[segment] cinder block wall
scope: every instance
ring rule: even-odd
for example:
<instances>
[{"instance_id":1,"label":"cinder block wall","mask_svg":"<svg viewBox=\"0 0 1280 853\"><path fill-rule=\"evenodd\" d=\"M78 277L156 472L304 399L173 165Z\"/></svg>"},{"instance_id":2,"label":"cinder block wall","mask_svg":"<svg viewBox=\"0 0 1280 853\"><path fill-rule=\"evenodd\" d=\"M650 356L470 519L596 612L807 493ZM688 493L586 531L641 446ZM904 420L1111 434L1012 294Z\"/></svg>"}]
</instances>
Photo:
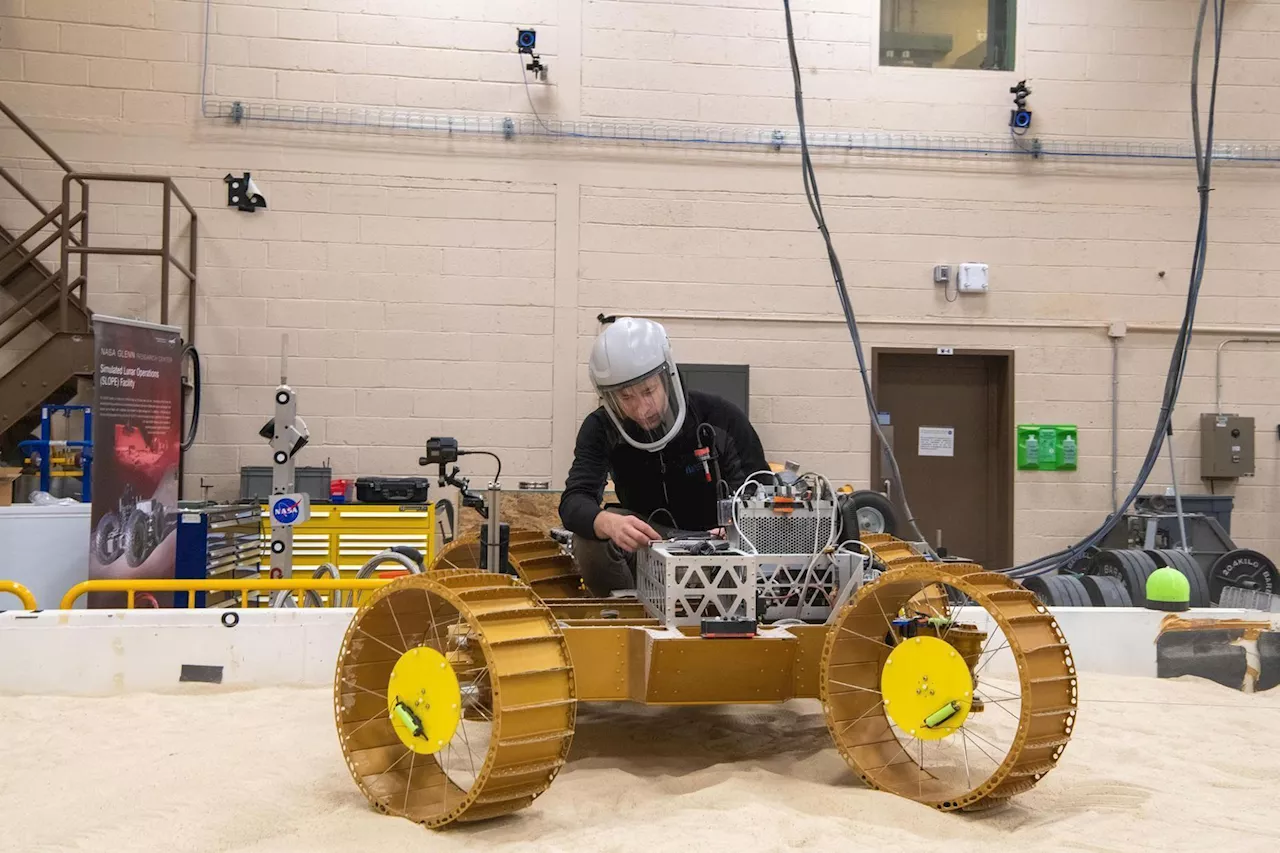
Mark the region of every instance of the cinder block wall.
<instances>
[{"instance_id":1,"label":"cinder block wall","mask_svg":"<svg viewBox=\"0 0 1280 853\"><path fill-rule=\"evenodd\" d=\"M841 482L868 483L870 437L854 361L820 240L805 205L796 153L469 136L356 127L326 129L202 118L202 81L212 110L239 99L254 113L347 108L346 121L399 112L531 120L530 96L542 119L792 129L795 122L781 3L769 0L657 2L486 0L444 5L405 0L213 0L69 0L0 0L0 95L79 168L172 173L201 214L197 343L206 357L204 425L187 469L191 494L234 495L239 465L268 464L257 429L269 414L283 332L289 334L290 374L314 438L300 464L331 463L337 475L414 472L424 438L440 432L503 454L505 480L564 477L579 419L594 405L582 366L600 312L664 315L682 360L750 363L754 419L771 456L796 458ZM1119 477L1123 490L1146 448L1186 287L1197 200L1189 163L825 154L818 161L824 203L869 346L956 346L1016 352L1016 420L1079 423L1082 465L1073 475L1017 475L1016 554L1022 560L1072 541L1110 510L1110 321L1131 325L1120 345ZM879 4L870 0L795 0L807 119L813 129L981 136L1003 141L1013 83L1029 79L1037 134L1086 140L1190 141L1188 82L1195 3L1152 0L1021 3L1015 73L877 67ZM1214 408L1214 349L1230 332L1279 326L1276 169L1219 164L1215 172L1209 260L1175 438L1181 485L1199 492L1197 414ZM1229 346L1223 360L1223 407L1258 418L1258 476L1236 487L1236 537L1254 547L1280 551L1280 458L1275 437L1280 346ZM1280 86L1274 85L1280 4L1250 3L1231 7L1219 99L1218 140L1267 142L1280 136ZM154 265L94 260L89 288L98 311L156 318L158 287ZM119 188L95 195L93 231L104 243L154 245L157 195ZM948 303L930 278L933 263L989 262L993 292ZM0 159L46 198L57 197L57 176L5 129ZM227 207L222 175L252 171L270 208L249 216ZM524 85L513 45L516 26L534 26L550 79ZM22 205L3 187L0 224L22 231ZM1170 481L1164 460L1147 488L1159 492Z\"/></svg>"}]
</instances>

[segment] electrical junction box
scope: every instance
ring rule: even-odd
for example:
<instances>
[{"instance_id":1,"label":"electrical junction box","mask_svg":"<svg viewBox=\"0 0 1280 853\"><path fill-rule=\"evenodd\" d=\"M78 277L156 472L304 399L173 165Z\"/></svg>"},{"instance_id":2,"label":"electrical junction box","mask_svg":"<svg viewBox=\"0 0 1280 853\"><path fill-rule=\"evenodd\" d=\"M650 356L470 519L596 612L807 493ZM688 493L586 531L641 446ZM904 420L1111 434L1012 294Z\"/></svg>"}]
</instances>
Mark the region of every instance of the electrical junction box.
<instances>
[{"instance_id":1,"label":"electrical junction box","mask_svg":"<svg viewBox=\"0 0 1280 853\"><path fill-rule=\"evenodd\" d=\"M1253 418L1221 413L1202 413L1200 418L1201 438L1201 479L1230 479L1255 475L1255 424Z\"/></svg>"},{"instance_id":2,"label":"electrical junction box","mask_svg":"<svg viewBox=\"0 0 1280 853\"><path fill-rule=\"evenodd\" d=\"M958 266L957 281L957 288L959 292L972 292L985 293L988 289L988 265L976 263L963 263Z\"/></svg>"},{"instance_id":3,"label":"electrical junction box","mask_svg":"<svg viewBox=\"0 0 1280 853\"><path fill-rule=\"evenodd\" d=\"M1076 425L1057 425L1021 424L1017 427L1016 448L1018 470L1076 470L1078 459L1078 438Z\"/></svg>"}]
</instances>

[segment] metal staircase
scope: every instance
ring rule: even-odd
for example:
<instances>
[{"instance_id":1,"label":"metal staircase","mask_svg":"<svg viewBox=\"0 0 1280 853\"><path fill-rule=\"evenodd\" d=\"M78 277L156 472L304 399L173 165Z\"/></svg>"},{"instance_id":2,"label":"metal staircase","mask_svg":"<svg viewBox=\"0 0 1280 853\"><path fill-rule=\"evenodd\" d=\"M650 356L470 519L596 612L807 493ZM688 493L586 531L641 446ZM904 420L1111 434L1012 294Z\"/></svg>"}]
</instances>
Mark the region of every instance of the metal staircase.
<instances>
[{"instance_id":1,"label":"metal staircase","mask_svg":"<svg viewBox=\"0 0 1280 853\"><path fill-rule=\"evenodd\" d=\"M17 443L28 437L38 424L42 404L68 402L92 376L94 365L92 314L87 297L90 278L87 259L93 254L154 256L160 258L160 322L169 323L170 269L175 267L188 281L185 341L192 342L196 293L196 213L169 177L131 174L77 172L0 100L0 112L62 172L61 202L53 205L40 201L3 163L13 158L0 159L0 177L28 203L37 220L15 235L16 223L0 222L0 461L22 462L15 452ZM163 188L162 232L159 249L135 249L90 245L90 184L101 181L160 184ZM171 200L176 197L189 214L189 246L186 265L171 254Z\"/></svg>"}]
</instances>

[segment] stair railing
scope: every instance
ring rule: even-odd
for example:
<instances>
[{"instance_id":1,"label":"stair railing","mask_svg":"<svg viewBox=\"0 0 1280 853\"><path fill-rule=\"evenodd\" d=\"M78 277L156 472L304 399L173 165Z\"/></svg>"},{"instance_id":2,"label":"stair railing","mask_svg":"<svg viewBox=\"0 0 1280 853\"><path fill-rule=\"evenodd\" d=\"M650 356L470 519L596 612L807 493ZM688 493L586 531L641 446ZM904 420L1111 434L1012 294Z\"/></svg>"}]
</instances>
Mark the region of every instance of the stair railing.
<instances>
[{"instance_id":1,"label":"stair railing","mask_svg":"<svg viewBox=\"0 0 1280 853\"><path fill-rule=\"evenodd\" d=\"M18 260L7 273L0 275L0 288L34 261L56 242L79 249L88 239L89 185L81 178L74 178L79 187L80 210L71 216L70 185L66 178L75 176L71 166L52 149L40 136L4 103L0 100L0 112L64 172L64 179L61 204L49 209L6 168L0 164L0 176L42 215L40 220L25 231L0 253L0 262L17 252ZM57 301L61 307L55 332L70 332L68 312L73 292L79 291L74 303L83 309L87 308L84 290L87 282L86 255L80 255L79 272L74 280L68 280L67 252L63 250L61 268L50 274L28 294L0 314L0 327L27 309L28 315L0 338L0 347L5 346L47 313ZM54 230L32 249L26 245L50 225ZM36 305L37 300L54 288L59 291Z\"/></svg>"}]
</instances>

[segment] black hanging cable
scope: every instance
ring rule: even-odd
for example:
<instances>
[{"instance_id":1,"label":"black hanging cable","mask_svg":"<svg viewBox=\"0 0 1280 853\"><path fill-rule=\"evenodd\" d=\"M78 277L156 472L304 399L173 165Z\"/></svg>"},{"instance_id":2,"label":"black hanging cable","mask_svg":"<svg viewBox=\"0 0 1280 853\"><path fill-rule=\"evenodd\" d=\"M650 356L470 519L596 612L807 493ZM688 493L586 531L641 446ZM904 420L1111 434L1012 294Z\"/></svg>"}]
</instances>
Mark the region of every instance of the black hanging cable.
<instances>
[{"instance_id":1,"label":"black hanging cable","mask_svg":"<svg viewBox=\"0 0 1280 853\"><path fill-rule=\"evenodd\" d=\"M1208 212L1217 88L1226 0L1214 0L1214 61L1204 145L1200 139L1198 76L1204 20L1209 0L1201 0L1192 55L1191 84L1192 117L1200 207L1186 307L1172 353L1161 407L1150 445L1137 479L1123 504L1112 513L1102 525L1074 546L1003 571L1015 577L1028 577L1046 573L1072 561L1097 544L1115 525L1136 499L1158 461L1184 375L1207 250ZM799 130L802 171L806 197L825 243L840 301L855 349L872 427L886 451L893 482L897 485L913 534L937 557L920 531L908 504L897 461L883 434L868 377L859 333L846 289L842 270L826 225L807 142L800 77L789 0L783 0Z\"/></svg>"},{"instance_id":2,"label":"black hanging cable","mask_svg":"<svg viewBox=\"0 0 1280 853\"><path fill-rule=\"evenodd\" d=\"M1169 440L1170 422L1184 376L1208 247L1207 240L1216 100L1226 0L1213 0L1214 24L1214 56L1205 139L1201 141L1199 106L1199 70L1204 22L1209 0L1201 0L1194 39L1190 77L1193 136L1200 203L1186 308L1172 352L1160 410L1147 453L1134 484L1124 501L1101 526L1072 547L1004 571L1015 577L1024 578L1049 573L1059 566L1074 561L1096 545L1110 532L1132 505L1157 464L1164 441Z\"/></svg>"},{"instance_id":3,"label":"black hanging cable","mask_svg":"<svg viewBox=\"0 0 1280 853\"><path fill-rule=\"evenodd\" d=\"M494 483L501 480L502 462L499 456L491 451L483 450L459 450L457 456L470 455L486 455L497 461L497 470L494 476Z\"/></svg>"},{"instance_id":4,"label":"black hanging cable","mask_svg":"<svg viewBox=\"0 0 1280 853\"><path fill-rule=\"evenodd\" d=\"M184 452L191 449L194 444L198 429L200 414L202 391L202 384L200 360L199 354L194 345L187 345L180 356L185 359L189 353L192 363L192 384L193 390L191 420L187 435L181 440L180 449Z\"/></svg>"},{"instance_id":5,"label":"black hanging cable","mask_svg":"<svg viewBox=\"0 0 1280 853\"><path fill-rule=\"evenodd\" d=\"M783 0L786 22L787 39L794 85L794 94L800 141L802 171L806 197L824 241L836 286L837 293L854 347L872 428L886 452L890 468L891 482L896 485L906 519L918 542L922 542L935 560L938 556L921 532L909 505L897 460L881 428L878 412L867 370L863 348L852 305L849 299L841 266L826 223L807 142L800 71L796 50L789 0Z\"/></svg>"}]
</instances>

